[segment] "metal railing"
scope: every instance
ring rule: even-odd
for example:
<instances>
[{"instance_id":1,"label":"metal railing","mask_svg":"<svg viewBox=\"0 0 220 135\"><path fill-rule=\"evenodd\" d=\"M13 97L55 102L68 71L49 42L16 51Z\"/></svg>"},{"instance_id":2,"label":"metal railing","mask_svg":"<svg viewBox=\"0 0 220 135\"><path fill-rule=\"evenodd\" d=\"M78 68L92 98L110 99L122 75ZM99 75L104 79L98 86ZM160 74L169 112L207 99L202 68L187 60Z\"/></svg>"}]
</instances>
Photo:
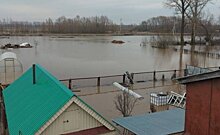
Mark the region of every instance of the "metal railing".
<instances>
[{"instance_id":1,"label":"metal railing","mask_svg":"<svg viewBox=\"0 0 220 135\"><path fill-rule=\"evenodd\" d=\"M91 77L81 78L77 78L63 79L59 81L63 82L69 89L76 88L88 87L105 86L112 85L113 82L116 82L124 84L128 83L129 81L126 76L126 74L122 74L118 75L103 76ZM165 70L163 71L142 72L139 72L131 73L131 76L134 82L134 83L138 83L150 81L152 82L157 81L161 81L170 80L179 76L179 72L184 73L184 70Z\"/></svg>"},{"instance_id":2,"label":"metal railing","mask_svg":"<svg viewBox=\"0 0 220 135\"><path fill-rule=\"evenodd\" d=\"M76 89L78 88L104 86L112 85L113 82L117 82L123 84L129 83L129 81L125 74L117 74L119 75L100 76L91 77L79 78L75 78L65 79L59 80L62 82L70 89L74 88ZM178 70L173 69L175 70L163 70L147 72L138 72L130 73L132 80L133 78L134 83L151 82L156 82L161 81L162 83L168 80L172 80L178 77L182 77L186 74L186 69ZM214 70L218 70L220 68L218 67L205 67L208 69Z\"/></svg>"}]
</instances>

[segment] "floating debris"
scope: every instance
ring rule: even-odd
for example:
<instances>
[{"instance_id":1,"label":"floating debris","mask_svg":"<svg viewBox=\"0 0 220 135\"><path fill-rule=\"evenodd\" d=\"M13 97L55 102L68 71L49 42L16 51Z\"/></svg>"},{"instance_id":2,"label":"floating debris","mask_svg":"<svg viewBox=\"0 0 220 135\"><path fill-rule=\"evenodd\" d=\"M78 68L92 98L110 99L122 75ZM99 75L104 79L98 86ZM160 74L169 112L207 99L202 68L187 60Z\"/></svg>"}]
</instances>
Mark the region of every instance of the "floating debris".
<instances>
[{"instance_id":1,"label":"floating debris","mask_svg":"<svg viewBox=\"0 0 220 135\"><path fill-rule=\"evenodd\" d=\"M32 46L28 43L24 42L26 43L17 44L13 44L9 43L2 46L0 48L1 49L16 48L32 48Z\"/></svg>"},{"instance_id":2,"label":"floating debris","mask_svg":"<svg viewBox=\"0 0 220 135\"><path fill-rule=\"evenodd\" d=\"M114 40L110 43L119 44L121 44L126 43L124 41L120 40Z\"/></svg>"}]
</instances>

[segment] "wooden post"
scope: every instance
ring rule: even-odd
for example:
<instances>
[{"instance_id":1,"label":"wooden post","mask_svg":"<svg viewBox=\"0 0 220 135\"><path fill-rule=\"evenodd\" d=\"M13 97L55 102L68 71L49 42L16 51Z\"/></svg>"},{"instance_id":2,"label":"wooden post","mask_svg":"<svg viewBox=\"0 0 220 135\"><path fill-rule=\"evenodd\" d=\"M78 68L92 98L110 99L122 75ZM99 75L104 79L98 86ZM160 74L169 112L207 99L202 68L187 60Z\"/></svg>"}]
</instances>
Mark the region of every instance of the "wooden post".
<instances>
[{"instance_id":1,"label":"wooden post","mask_svg":"<svg viewBox=\"0 0 220 135\"><path fill-rule=\"evenodd\" d=\"M174 70L174 74L172 75L171 80L176 78L176 70Z\"/></svg>"},{"instance_id":2,"label":"wooden post","mask_svg":"<svg viewBox=\"0 0 220 135\"><path fill-rule=\"evenodd\" d=\"M157 80L156 77L156 71L154 71L153 74L153 80L156 81Z\"/></svg>"},{"instance_id":3,"label":"wooden post","mask_svg":"<svg viewBox=\"0 0 220 135\"><path fill-rule=\"evenodd\" d=\"M165 75L163 73L162 77L162 81L166 80L165 79Z\"/></svg>"},{"instance_id":4,"label":"wooden post","mask_svg":"<svg viewBox=\"0 0 220 135\"><path fill-rule=\"evenodd\" d=\"M125 84L125 79L126 75L124 73L123 75L123 84Z\"/></svg>"},{"instance_id":5,"label":"wooden post","mask_svg":"<svg viewBox=\"0 0 220 135\"><path fill-rule=\"evenodd\" d=\"M100 86L100 77L98 77L97 80L97 86Z\"/></svg>"},{"instance_id":6,"label":"wooden post","mask_svg":"<svg viewBox=\"0 0 220 135\"><path fill-rule=\"evenodd\" d=\"M98 95L100 92L100 87L98 85L97 90Z\"/></svg>"},{"instance_id":7,"label":"wooden post","mask_svg":"<svg viewBox=\"0 0 220 135\"><path fill-rule=\"evenodd\" d=\"M187 76L188 74L188 70L186 69L184 69L184 76Z\"/></svg>"},{"instance_id":8,"label":"wooden post","mask_svg":"<svg viewBox=\"0 0 220 135\"><path fill-rule=\"evenodd\" d=\"M164 86L165 80L165 75L163 73L162 78L162 86Z\"/></svg>"},{"instance_id":9,"label":"wooden post","mask_svg":"<svg viewBox=\"0 0 220 135\"><path fill-rule=\"evenodd\" d=\"M131 77L134 81L134 73L131 73Z\"/></svg>"},{"instance_id":10,"label":"wooden post","mask_svg":"<svg viewBox=\"0 0 220 135\"><path fill-rule=\"evenodd\" d=\"M72 81L73 80L69 79L69 89L73 88L72 87Z\"/></svg>"},{"instance_id":11,"label":"wooden post","mask_svg":"<svg viewBox=\"0 0 220 135\"><path fill-rule=\"evenodd\" d=\"M156 82L154 80L153 82L153 88L157 87L156 86Z\"/></svg>"}]
</instances>

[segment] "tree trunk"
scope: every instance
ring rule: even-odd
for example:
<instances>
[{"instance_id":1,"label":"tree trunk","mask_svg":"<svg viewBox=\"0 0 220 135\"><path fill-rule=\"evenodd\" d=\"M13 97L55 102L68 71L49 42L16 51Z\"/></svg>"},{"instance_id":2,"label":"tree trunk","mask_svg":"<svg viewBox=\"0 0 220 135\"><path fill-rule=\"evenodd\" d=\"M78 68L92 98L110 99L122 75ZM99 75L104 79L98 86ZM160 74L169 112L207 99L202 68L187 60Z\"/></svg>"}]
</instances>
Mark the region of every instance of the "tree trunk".
<instances>
[{"instance_id":1,"label":"tree trunk","mask_svg":"<svg viewBox=\"0 0 220 135\"><path fill-rule=\"evenodd\" d=\"M181 43L180 51L180 55L179 59L180 57L179 62L179 71L180 69L179 76L183 75L181 74L182 68L183 55L182 57L183 53L183 50L185 42L184 44L184 34L185 20L185 10L183 6L182 10L183 12L182 13L181 28L181 33L180 37Z\"/></svg>"},{"instance_id":2,"label":"tree trunk","mask_svg":"<svg viewBox=\"0 0 220 135\"><path fill-rule=\"evenodd\" d=\"M181 46L184 46L184 34L185 20L185 12L182 12L182 16L181 25L181 33L180 38L181 42Z\"/></svg>"},{"instance_id":3,"label":"tree trunk","mask_svg":"<svg viewBox=\"0 0 220 135\"><path fill-rule=\"evenodd\" d=\"M194 17L192 21L192 25L191 38L191 45L192 47L195 46L195 34L196 26L195 22L196 24ZM191 51L192 51L192 50L191 49Z\"/></svg>"}]
</instances>

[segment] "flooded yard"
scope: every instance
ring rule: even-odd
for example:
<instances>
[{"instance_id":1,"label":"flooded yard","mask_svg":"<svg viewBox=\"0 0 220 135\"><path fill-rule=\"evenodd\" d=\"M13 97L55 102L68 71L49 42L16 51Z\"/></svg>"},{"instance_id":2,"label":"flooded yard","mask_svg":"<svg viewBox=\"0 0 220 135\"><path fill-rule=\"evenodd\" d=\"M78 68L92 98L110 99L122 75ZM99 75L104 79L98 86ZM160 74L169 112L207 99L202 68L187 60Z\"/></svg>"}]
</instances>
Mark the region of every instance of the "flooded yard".
<instances>
[{"instance_id":1,"label":"flooded yard","mask_svg":"<svg viewBox=\"0 0 220 135\"><path fill-rule=\"evenodd\" d=\"M105 92L98 93L97 94L95 89L87 89L89 94L82 94L81 98L87 102L88 104L92 106L99 112L109 120L111 121L113 118L122 117L122 114L117 110L115 106L114 101L116 101L116 97L118 94L122 94L123 93L116 88L111 86L105 86L100 89L105 89ZM140 83L142 84L137 84L132 87L133 91L139 94L145 98L142 100L138 100L138 102L136 103L132 113L132 115L142 114L151 113L150 106L150 94L153 93L158 92L162 92L166 93L167 92L174 91L180 93L182 93L184 91L184 87L179 86L174 84L172 85L160 86L158 83L158 87L153 87L149 86L152 84L144 83ZM165 110L169 108L168 106L161 106L157 108L157 111L160 111ZM75 94L79 94L80 96L80 92Z\"/></svg>"},{"instance_id":2,"label":"flooded yard","mask_svg":"<svg viewBox=\"0 0 220 135\"><path fill-rule=\"evenodd\" d=\"M122 77L126 70L132 73L137 73L134 77L136 83L129 88L133 90L144 97L144 99L137 102L134 108L132 115L148 113L150 112L150 94L153 92L167 92L174 91L178 93L183 93L184 89L170 80L174 70L179 68L179 52L172 49L163 49L153 48L149 45L144 46L140 45L143 39L149 38L149 36L82 36L66 38L56 38L47 36L43 37L34 37L13 37L5 38L0 40L1 45L8 43L18 43L27 42L34 46L32 48L28 48L4 50L2 48L1 52L10 51L16 53L17 57L23 66L23 70L26 71L33 63L37 63L41 65L60 80L65 79L87 77L96 77L92 80L76 80L72 82L70 86L74 93L79 96L96 110L110 121L114 118L123 116L116 110L114 102L116 96L122 92L112 86L112 83L116 81L118 82L122 81ZM197 54L195 58L198 66L206 67L219 65L218 59L210 57L203 57ZM156 75L157 81L153 81L153 76L152 72L145 75L138 74L137 72L146 72L157 70L172 70L168 73L161 73ZM188 53L183 53L183 68L186 64L190 64L191 55ZM110 75L120 75L119 77L101 78L101 87L96 87L97 83L97 77L102 76L108 76ZM111 40L121 40L125 42L124 44L112 44ZM162 110L169 109L165 106ZM162 81L163 76L165 76L164 81ZM68 86L68 81L64 83Z\"/></svg>"}]
</instances>

